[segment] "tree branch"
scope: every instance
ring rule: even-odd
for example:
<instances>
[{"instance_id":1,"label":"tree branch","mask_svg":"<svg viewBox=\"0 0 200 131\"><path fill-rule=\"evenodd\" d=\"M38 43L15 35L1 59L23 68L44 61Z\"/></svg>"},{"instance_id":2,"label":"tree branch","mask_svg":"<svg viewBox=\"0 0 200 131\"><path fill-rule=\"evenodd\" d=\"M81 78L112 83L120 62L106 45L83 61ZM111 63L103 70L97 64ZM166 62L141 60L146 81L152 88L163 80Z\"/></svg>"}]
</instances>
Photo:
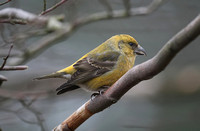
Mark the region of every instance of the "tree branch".
<instances>
[{"instance_id":1,"label":"tree branch","mask_svg":"<svg viewBox=\"0 0 200 131\"><path fill-rule=\"evenodd\" d=\"M0 19L0 23L7 23L13 25L17 24L26 25L27 23L27 21L19 19L11 19L13 20L9 19L2 19L1 21Z\"/></svg>"},{"instance_id":2,"label":"tree branch","mask_svg":"<svg viewBox=\"0 0 200 131\"><path fill-rule=\"evenodd\" d=\"M163 48L151 59L141 64L134 67L130 70L123 76L114 84L102 95L95 97L92 101L90 100L87 102L76 111L58 126L53 130L56 131L72 131L76 129L78 127L85 121L94 114L104 110L105 109L118 101L127 91L140 82L144 80L147 80L153 77L165 69L165 68L175 56L178 52L186 46L192 41L199 36L200 32L200 15L199 15L183 29L179 32L165 44Z\"/></svg>"},{"instance_id":3,"label":"tree branch","mask_svg":"<svg viewBox=\"0 0 200 131\"><path fill-rule=\"evenodd\" d=\"M163 2L165 0L153 0L149 5L142 7L132 8L128 9L130 10L128 14L127 13L127 9L115 10L113 10L111 14L109 11L109 14L106 10L106 12L101 12L92 14L86 17L82 17L76 20L73 24L77 26L83 25L86 24L97 21L108 19L114 19L125 18L131 16L136 16L147 15L151 13L160 7L160 6Z\"/></svg>"},{"instance_id":4,"label":"tree branch","mask_svg":"<svg viewBox=\"0 0 200 131\"><path fill-rule=\"evenodd\" d=\"M6 63L10 55L12 48L13 48L13 44L11 44L10 48L6 57L2 59L4 60L0 68L0 71L5 71L18 70L24 70L28 68L28 66L20 65L22 66L5 66ZM1 78L0 80L1 82Z\"/></svg>"},{"instance_id":5,"label":"tree branch","mask_svg":"<svg viewBox=\"0 0 200 131\"><path fill-rule=\"evenodd\" d=\"M13 71L20 70L25 70L29 67L25 65L20 65L18 66L5 66L3 67L5 68L1 69L0 70L5 71L12 71L15 70Z\"/></svg>"},{"instance_id":6,"label":"tree branch","mask_svg":"<svg viewBox=\"0 0 200 131\"><path fill-rule=\"evenodd\" d=\"M3 22L14 24L26 24L27 22L30 23L35 23L40 25L42 24L46 24L48 19L47 17L39 16L32 13L27 12L21 9L13 8L7 8L0 10L0 23L5 23Z\"/></svg>"},{"instance_id":7,"label":"tree branch","mask_svg":"<svg viewBox=\"0 0 200 131\"><path fill-rule=\"evenodd\" d=\"M8 52L7 56L3 58L3 62L1 66L0 67L0 71L4 71L15 70L24 70L28 68L28 66L5 66L9 57L10 57L10 54L13 47L13 44L11 44L11 45ZM4 81L7 81L7 78L2 75L0 75L0 87Z\"/></svg>"}]
</instances>

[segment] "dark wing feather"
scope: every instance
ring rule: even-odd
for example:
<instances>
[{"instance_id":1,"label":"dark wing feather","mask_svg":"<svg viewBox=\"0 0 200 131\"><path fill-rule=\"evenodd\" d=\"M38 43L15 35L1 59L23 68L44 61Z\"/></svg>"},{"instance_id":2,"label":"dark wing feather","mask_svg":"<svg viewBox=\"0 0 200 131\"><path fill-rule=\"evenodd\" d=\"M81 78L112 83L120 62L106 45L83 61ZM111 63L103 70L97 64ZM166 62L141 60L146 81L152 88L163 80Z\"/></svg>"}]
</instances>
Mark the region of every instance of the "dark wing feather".
<instances>
[{"instance_id":1,"label":"dark wing feather","mask_svg":"<svg viewBox=\"0 0 200 131\"><path fill-rule=\"evenodd\" d=\"M82 83L92 79L93 78L97 77L113 69L113 68L117 62L118 58L120 54L119 52L115 51L109 51L102 53L98 53L94 55L90 55L87 57L79 61L75 64L73 66L77 71L73 74L71 78L68 82L74 84L78 83Z\"/></svg>"},{"instance_id":2,"label":"dark wing feather","mask_svg":"<svg viewBox=\"0 0 200 131\"><path fill-rule=\"evenodd\" d=\"M55 90L58 91L57 94L58 95L62 94L66 92L74 90L80 88L79 86L74 85L70 85L66 83L64 83L64 84L60 86L60 87ZM60 88L60 89L59 90L59 88Z\"/></svg>"},{"instance_id":3,"label":"dark wing feather","mask_svg":"<svg viewBox=\"0 0 200 131\"><path fill-rule=\"evenodd\" d=\"M67 88L71 88L74 85L81 83L83 83L101 75L113 69L113 68L116 64L119 56L120 56L120 53L115 51L110 51L108 52L102 53L98 53L94 55L88 55L88 57L86 57L80 60L72 66L77 70L73 75L72 75L70 80L69 80L64 84L57 88L57 91L66 90L65 92L69 90ZM62 93L64 93L63 91Z\"/></svg>"}]
</instances>

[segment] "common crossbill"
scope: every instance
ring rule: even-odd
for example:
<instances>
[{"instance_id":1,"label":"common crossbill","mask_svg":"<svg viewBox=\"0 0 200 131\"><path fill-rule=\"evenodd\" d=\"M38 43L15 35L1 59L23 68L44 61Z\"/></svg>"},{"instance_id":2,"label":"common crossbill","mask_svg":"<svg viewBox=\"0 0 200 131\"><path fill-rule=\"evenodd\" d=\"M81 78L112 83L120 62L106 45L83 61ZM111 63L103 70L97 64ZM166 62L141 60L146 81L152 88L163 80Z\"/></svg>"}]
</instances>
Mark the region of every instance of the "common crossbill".
<instances>
[{"instance_id":1,"label":"common crossbill","mask_svg":"<svg viewBox=\"0 0 200 131\"><path fill-rule=\"evenodd\" d=\"M133 67L135 61L136 55L146 55L145 51L138 43L134 38L129 35L123 34L119 34L121 35L116 35L110 38L100 45L88 53L86 54L77 61L71 65L63 69L51 74L36 78L36 79L59 78L65 78L66 82L56 89L58 91L57 94L61 94L65 92L73 90L81 87L82 88L91 91L98 91L105 90L113 84L123 75L130 69Z\"/></svg>"}]
</instances>

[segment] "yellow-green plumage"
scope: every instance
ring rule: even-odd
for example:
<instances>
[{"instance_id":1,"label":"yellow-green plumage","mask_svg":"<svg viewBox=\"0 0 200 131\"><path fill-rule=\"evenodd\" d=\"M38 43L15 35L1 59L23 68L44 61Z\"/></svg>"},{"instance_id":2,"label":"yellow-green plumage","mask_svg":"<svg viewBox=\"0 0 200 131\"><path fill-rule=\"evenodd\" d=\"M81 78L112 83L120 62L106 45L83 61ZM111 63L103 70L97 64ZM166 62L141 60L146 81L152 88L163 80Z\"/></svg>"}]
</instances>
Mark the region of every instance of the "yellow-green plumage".
<instances>
[{"instance_id":1,"label":"yellow-green plumage","mask_svg":"<svg viewBox=\"0 0 200 131\"><path fill-rule=\"evenodd\" d=\"M119 61L118 61L116 66L113 70L108 72L101 76L95 78L89 81L84 83L85 84L90 88L87 89L95 91L98 90L99 87L106 86L111 86L113 84L123 75L134 65L134 60L133 63L129 63L131 62L124 56L120 56ZM133 59L135 59L134 57ZM125 63L127 64L124 64Z\"/></svg>"},{"instance_id":2,"label":"yellow-green plumage","mask_svg":"<svg viewBox=\"0 0 200 131\"><path fill-rule=\"evenodd\" d=\"M132 37L128 35L123 34L121 35L117 35L112 37L91 51L82 57L80 59L70 66L58 71L57 72L43 77L39 77L38 79L49 78L60 77L64 77L65 75L69 75L67 82L60 87L58 88L59 94L63 93L67 91L72 90L78 87L81 87L87 90L93 91L97 91L101 89L103 87L107 87L112 85L113 84L134 65L136 54L141 55L145 55L145 51L142 47L138 45L137 41Z\"/></svg>"}]
</instances>

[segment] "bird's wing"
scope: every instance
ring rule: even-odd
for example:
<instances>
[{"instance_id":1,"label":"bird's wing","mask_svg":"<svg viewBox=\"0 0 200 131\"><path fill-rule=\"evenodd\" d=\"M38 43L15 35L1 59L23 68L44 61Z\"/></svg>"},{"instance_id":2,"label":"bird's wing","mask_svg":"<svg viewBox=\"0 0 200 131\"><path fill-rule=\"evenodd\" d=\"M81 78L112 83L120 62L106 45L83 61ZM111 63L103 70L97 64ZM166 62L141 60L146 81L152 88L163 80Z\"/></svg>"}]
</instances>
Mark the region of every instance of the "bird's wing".
<instances>
[{"instance_id":1,"label":"bird's wing","mask_svg":"<svg viewBox=\"0 0 200 131\"><path fill-rule=\"evenodd\" d=\"M116 64L120 53L116 51L107 51L109 52L99 53L98 53L94 55L87 55L89 56L79 61L75 64L73 66L77 71L73 74L70 81L68 82L73 83L81 83L92 79L93 78L97 77L113 69L113 68Z\"/></svg>"},{"instance_id":2,"label":"bird's wing","mask_svg":"<svg viewBox=\"0 0 200 131\"><path fill-rule=\"evenodd\" d=\"M57 87L57 91L59 91L67 87L69 87L69 85L73 85L81 83L88 81L105 73L112 70L113 68L116 64L119 56L120 56L120 52L114 51L106 51L108 52L101 53L97 53L92 55L88 55L88 56L80 60L73 65L73 66L77 71L72 75L70 80L69 80L58 88Z\"/></svg>"}]
</instances>

